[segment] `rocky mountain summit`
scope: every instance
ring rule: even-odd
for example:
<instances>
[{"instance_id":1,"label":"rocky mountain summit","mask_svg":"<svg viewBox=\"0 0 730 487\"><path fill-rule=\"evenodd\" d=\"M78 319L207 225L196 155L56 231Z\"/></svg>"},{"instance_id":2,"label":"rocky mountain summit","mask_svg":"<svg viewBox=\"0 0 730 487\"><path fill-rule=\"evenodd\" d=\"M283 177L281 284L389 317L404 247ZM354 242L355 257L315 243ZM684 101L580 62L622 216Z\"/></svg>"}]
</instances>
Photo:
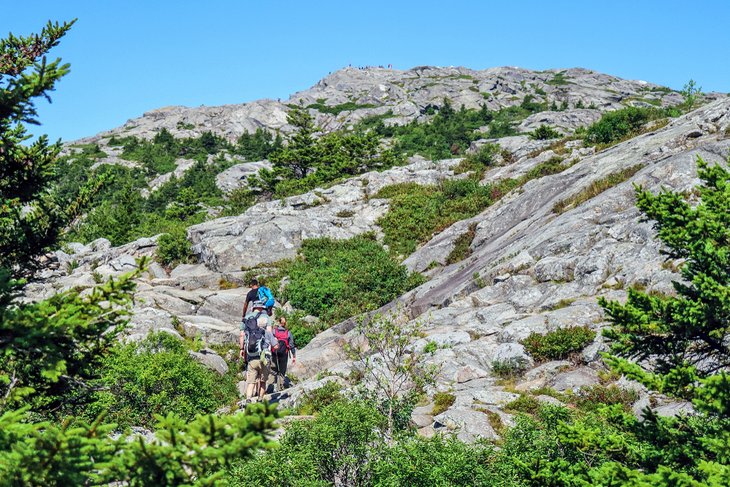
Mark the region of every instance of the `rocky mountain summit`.
<instances>
[{"instance_id":1,"label":"rocky mountain summit","mask_svg":"<svg viewBox=\"0 0 730 487\"><path fill-rule=\"evenodd\" d=\"M668 106L682 101L679 94L660 86L643 81L630 81L580 68L537 72L521 68L505 67L477 70L458 67L447 68L424 66L406 70L348 67L334 72L309 89L295 93L287 100L259 100L248 103L215 107L165 107L147 112L141 117L130 120L120 127L74 142L79 143L102 142L113 135L151 138L164 127L177 137L197 136L206 131L234 140L244 132L253 132L258 128L287 133L293 128L287 124L287 112L292 105L302 105L311 109L318 125L327 131L349 126L369 116L388 114L387 124L403 124L428 117L428 107L441 105L447 97L455 107L477 108L484 104L491 110L517 105L529 94L536 101L567 107L569 112L545 113L525 121L520 128L527 132L536 124L547 123L567 129L589 124L600 116L600 112L623 107L628 104Z\"/></svg>"},{"instance_id":2,"label":"rocky mountain summit","mask_svg":"<svg viewBox=\"0 0 730 487\"><path fill-rule=\"evenodd\" d=\"M635 412L650 404L659 414L674 414L688 405L669 402L624 379L603 378L599 353L606 347L600 333L576 358L536 363L520 342L530 335L583 325L598 333L607 323L596 298L624 299L628 286L672 293L671 281L679 279L675 263L666 261L650 222L643 221L635 205L633 184L643 185L655 193L663 188L688 192L697 184L696 157L724 165L730 148L730 98L718 95L708 97L704 106L608 148L585 147L580 140L535 140L525 134L545 124L567 135L598 120L602 113L628 106L670 106L682 101L679 93L641 81L629 81L581 69L532 71L516 68L470 69L421 67L408 70L344 68L283 102L265 100L239 105L194 108L172 107L151 111L119 128L85 139L106 148L108 163L114 163L115 153L104 146L111 136L134 135L150 139L163 127L179 138L211 131L230 139L259 128L286 133L289 105L307 106L324 132L345 128L369 116L380 115L388 125L430 118L429 108L449 99L455 107L498 109L523 103L526 96L560 109L537 112L518 124L519 135L473 141L471 153L489 143L499 144L501 162L485 171L482 184L523 176L557 155L570 163L563 172L531 179L473 218L459 221L440 231L402 261L410 270L424 273L428 280L378 311L396 311L420 323L425 336L414 338L414 349L434 348L427 361L440 369L433 391L452 393L454 403L434 416L432 404L417 408L412 418L425 436L439 430L455 431L463 440L497 437L493 416L510 425L513 417L502 407L523 393L548 387L560 393L608 381L636 392ZM155 262L139 281L127 339L136 340L153 330L198 337L210 344L236 343L246 274L296 256L303 240L320 237L344 239L370 232L383 240L379 220L389 210L390 201L377 195L382 188L399 183L430 185L466 176L455 171L462 158L431 161L415 155L403 166L356 176L338 184L283 199L256 203L239 215L213 219L187 228L197 262L167 269ZM70 288L88 289L105 278L131 270L135 257L155 255L157 236L113 248L104 238L86 245L74 244L54 253L50 264L27 290L27 298L36 299ZM354 367L344 350L359 339L353 318L321 332L300 353L290 373L299 381L281 401L292 405L306 392L333 380L346 386ZM245 177L271 165L266 161L242 161L216 176L218 186L227 193L244 185ZM495 363L524 363L525 373L508 386L496 376ZM466 259L450 264L448 258L461 236L474 232ZM214 352L195 357L220 373L223 367ZM601 182L620 173L623 181L595 191ZM177 178L191 165L180 160L174 173ZM538 401L558 401L554 397L537 394Z\"/></svg>"}]
</instances>

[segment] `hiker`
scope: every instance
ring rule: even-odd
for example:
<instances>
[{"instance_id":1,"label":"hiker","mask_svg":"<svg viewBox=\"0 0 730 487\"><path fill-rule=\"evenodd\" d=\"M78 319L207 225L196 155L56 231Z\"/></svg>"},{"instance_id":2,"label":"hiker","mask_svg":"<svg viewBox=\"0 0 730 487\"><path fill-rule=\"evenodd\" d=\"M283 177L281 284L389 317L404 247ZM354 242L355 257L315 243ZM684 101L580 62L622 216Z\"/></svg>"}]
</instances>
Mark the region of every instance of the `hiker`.
<instances>
[{"instance_id":1,"label":"hiker","mask_svg":"<svg viewBox=\"0 0 730 487\"><path fill-rule=\"evenodd\" d=\"M240 356L247 362L246 383L246 401L255 399L262 400L266 392L266 384L268 378L272 351L276 352L279 346L278 342L271 332L258 325L262 312L248 314L241 322L240 344Z\"/></svg>"},{"instance_id":2,"label":"hiker","mask_svg":"<svg viewBox=\"0 0 730 487\"><path fill-rule=\"evenodd\" d=\"M268 321L266 327L271 332L271 317L273 313L273 308L275 301L269 288L260 284L258 280L254 278L249 283L251 289L248 292L246 296L242 312L242 320L244 320L248 313L250 306L253 313L261 313L265 312Z\"/></svg>"},{"instance_id":3,"label":"hiker","mask_svg":"<svg viewBox=\"0 0 730 487\"><path fill-rule=\"evenodd\" d=\"M292 363L296 363L296 350L293 336L291 332L287 327L287 319L283 316L279 318L278 325L273 329L273 334L278 343L278 349L274 351L272 348L272 371L274 374L274 382L276 386L276 391L280 392L285 389L286 374L289 356L290 354L292 358Z\"/></svg>"},{"instance_id":4,"label":"hiker","mask_svg":"<svg viewBox=\"0 0 730 487\"><path fill-rule=\"evenodd\" d=\"M248 310L249 304L253 305L257 301L261 302L268 316L272 316L275 300L271 291L268 287L261 285L257 279L251 279L249 284L251 289L247 293L242 313L242 320L246 315Z\"/></svg>"}]
</instances>

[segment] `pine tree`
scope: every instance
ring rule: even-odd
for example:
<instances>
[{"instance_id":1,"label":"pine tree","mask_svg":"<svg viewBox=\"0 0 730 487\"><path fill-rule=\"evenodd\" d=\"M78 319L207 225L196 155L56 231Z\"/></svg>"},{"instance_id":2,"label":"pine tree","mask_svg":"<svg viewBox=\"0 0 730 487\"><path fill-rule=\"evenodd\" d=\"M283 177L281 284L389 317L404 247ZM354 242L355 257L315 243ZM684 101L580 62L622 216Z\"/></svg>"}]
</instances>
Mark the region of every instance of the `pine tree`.
<instances>
[{"instance_id":1,"label":"pine tree","mask_svg":"<svg viewBox=\"0 0 730 487\"><path fill-rule=\"evenodd\" d=\"M17 37L11 34L6 39L0 40L0 268L6 269L5 275L26 276L34 267L35 258L46 250L55 240L67 217L55 202L47 185L53 175L55 159L61 149L60 141L50 145L45 134L29 145L23 144L31 138L23 124L38 124L34 99L41 97L48 99L58 80L69 72L69 64L61 64L60 58L48 63L46 53L56 45L72 26L73 21L61 24L49 22L39 34L26 37Z\"/></svg>"}]
</instances>

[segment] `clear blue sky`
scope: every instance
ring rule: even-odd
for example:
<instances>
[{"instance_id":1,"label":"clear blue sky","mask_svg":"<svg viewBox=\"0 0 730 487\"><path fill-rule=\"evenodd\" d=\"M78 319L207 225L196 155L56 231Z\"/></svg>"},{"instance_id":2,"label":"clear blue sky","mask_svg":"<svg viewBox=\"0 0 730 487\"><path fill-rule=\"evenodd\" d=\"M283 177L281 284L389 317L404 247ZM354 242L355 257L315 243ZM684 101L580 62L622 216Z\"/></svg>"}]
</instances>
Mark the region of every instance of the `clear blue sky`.
<instances>
[{"instance_id":1,"label":"clear blue sky","mask_svg":"<svg viewBox=\"0 0 730 487\"><path fill-rule=\"evenodd\" d=\"M245 102L260 98L284 98L294 92L308 87L330 72L344 66L392 64L401 70L420 65L460 65L478 69L506 65L537 69L583 67L631 79L642 79L679 89L691 76L707 91L730 91L730 65L726 62L730 47L730 2L723 0L694 2L665 0L559 1L370 1L366 2L324 1L275 1L61 0L0 0L0 36L35 32L48 20L80 19L53 54L72 64L72 73L62 80L51 104L40 103L41 127L32 130L69 140L110 129L153 108L169 105L195 106Z\"/></svg>"}]
</instances>

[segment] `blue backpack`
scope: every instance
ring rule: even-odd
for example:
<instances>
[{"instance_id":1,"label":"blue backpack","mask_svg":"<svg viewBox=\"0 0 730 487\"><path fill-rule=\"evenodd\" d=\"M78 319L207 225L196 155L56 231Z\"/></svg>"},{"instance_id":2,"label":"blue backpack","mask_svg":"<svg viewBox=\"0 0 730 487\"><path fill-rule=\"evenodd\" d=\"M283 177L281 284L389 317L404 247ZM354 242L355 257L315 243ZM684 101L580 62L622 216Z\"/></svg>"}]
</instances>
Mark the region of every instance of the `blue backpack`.
<instances>
[{"instance_id":1,"label":"blue backpack","mask_svg":"<svg viewBox=\"0 0 730 487\"><path fill-rule=\"evenodd\" d=\"M263 302L265 307L270 307L275 304L275 300L271 291L268 287L264 286L260 286L258 289L258 299Z\"/></svg>"}]
</instances>

